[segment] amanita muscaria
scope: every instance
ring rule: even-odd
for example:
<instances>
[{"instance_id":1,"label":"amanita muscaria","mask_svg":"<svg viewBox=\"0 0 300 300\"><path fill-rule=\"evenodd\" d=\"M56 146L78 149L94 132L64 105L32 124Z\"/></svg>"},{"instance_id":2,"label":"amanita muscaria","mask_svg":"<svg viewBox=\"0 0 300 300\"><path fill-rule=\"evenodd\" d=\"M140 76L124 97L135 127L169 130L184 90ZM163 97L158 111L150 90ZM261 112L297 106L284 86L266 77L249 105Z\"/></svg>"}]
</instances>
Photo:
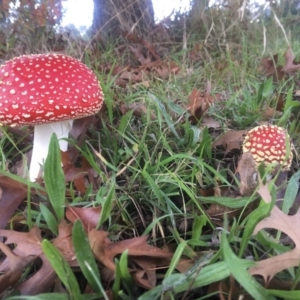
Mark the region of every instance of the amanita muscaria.
<instances>
[{"instance_id":1,"label":"amanita muscaria","mask_svg":"<svg viewBox=\"0 0 300 300\"><path fill-rule=\"evenodd\" d=\"M50 54L24 55L10 60L0 67L0 123L8 125L34 125L34 136L32 156L29 171L30 180L34 181L38 175L40 170L40 166L47 156L50 139L54 132L59 139L68 137L68 133L72 127L72 120L94 114L99 111L102 105L104 97L99 83L94 73L87 67L79 61L66 55L52 53ZM59 140L61 151L67 151L67 141Z\"/></svg>"},{"instance_id":2,"label":"amanita muscaria","mask_svg":"<svg viewBox=\"0 0 300 300\"><path fill-rule=\"evenodd\" d=\"M256 166L259 166L262 162L266 165L275 163L280 164L282 170L289 170L292 162L293 157L291 141L289 136L285 129L274 125L262 125L253 128L249 131L244 140L242 147L244 153L249 152L251 153L254 159Z\"/></svg>"}]
</instances>

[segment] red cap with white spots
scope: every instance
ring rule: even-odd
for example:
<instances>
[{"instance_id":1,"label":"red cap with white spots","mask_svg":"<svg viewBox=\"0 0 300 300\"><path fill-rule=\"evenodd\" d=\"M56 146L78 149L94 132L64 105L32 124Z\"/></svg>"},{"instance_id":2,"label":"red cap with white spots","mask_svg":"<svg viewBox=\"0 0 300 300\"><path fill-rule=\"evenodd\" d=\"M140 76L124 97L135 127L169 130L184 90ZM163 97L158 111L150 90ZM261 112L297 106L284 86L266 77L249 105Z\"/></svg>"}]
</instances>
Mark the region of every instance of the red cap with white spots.
<instances>
[{"instance_id":1,"label":"red cap with white spots","mask_svg":"<svg viewBox=\"0 0 300 300\"><path fill-rule=\"evenodd\" d=\"M290 169L291 164L293 156L292 147L289 136L285 129L274 125L262 125L253 128L249 131L244 140L243 145L243 153L248 152L252 153L255 162L257 166L264 162L265 164L278 163L282 166L282 168L287 170ZM286 146L287 146L289 144L289 153Z\"/></svg>"},{"instance_id":2,"label":"red cap with white spots","mask_svg":"<svg viewBox=\"0 0 300 300\"><path fill-rule=\"evenodd\" d=\"M51 123L65 120L74 119L94 114L99 111L102 105L104 97L98 81L94 73L87 67L79 61L63 54L56 54L44 54L20 56L9 61L0 67L0 123L11 125L32 125L46 123Z\"/></svg>"}]
</instances>

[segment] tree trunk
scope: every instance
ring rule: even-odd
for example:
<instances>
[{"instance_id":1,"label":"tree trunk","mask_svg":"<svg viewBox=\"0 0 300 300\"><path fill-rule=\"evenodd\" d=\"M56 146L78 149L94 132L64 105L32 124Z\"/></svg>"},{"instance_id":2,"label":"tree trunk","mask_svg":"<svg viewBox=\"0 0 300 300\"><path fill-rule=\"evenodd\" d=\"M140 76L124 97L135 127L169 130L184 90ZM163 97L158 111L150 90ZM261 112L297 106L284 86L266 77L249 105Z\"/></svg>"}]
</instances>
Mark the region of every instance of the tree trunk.
<instances>
[{"instance_id":1,"label":"tree trunk","mask_svg":"<svg viewBox=\"0 0 300 300\"><path fill-rule=\"evenodd\" d=\"M145 36L152 30L154 23L154 12L152 2L152 0L94 0L94 12L92 29L94 33L99 33L101 36L117 38L123 33L134 33L140 36Z\"/></svg>"}]
</instances>

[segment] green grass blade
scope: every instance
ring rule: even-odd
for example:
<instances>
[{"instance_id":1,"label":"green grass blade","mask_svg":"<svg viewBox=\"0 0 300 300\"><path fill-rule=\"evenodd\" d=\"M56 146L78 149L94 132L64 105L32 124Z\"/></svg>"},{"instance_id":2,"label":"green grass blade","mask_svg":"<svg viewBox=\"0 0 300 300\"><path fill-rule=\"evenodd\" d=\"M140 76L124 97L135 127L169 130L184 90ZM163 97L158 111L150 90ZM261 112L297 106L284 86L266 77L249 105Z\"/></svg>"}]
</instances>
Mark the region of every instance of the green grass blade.
<instances>
[{"instance_id":1,"label":"green grass blade","mask_svg":"<svg viewBox=\"0 0 300 300\"><path fill-rule=\"evenodd\" d=\"M50 201L54 210L59 223L63 219L64 215L65 195L66 187L64 174L61 165L61 158L59 145L58 140L54 133L51 138L49 148L49 152L45 162L44 178L45 182L46 190L48 194Z\"/></svg>"},{"instance_id":2,"label":"green grass blade","mask_svg":"<svg viewBox=\"0 0 300 300\"><path fill-rule=\"evenodd\" d=\"M272 208L272 203L266 203L262 201L260 207L251 212L252 213L248 216L246 225L244 230L239 253L239 257L241 257L245 250L248 244L250 237L251 237L256 226L260 221L269 215Z\"/></svg>"},{"instance_id":3,"label":"green grass blade","mask_svg":"<svg viewBox=\"0 0 300 300\"><path fill-rule=\"evenodd\" d=\"M111 178L110 186L111 186L109 190L105 200L102 207L99 220L97 226L97 230L111 215L111 213L113 201L115 198L115 189L116 185L115 182L115 178Z\"/></svg>"},{"instance_id":4,"label":"green grass blade","mask_svg":"<svg viewBox=\"0 0 300 300\"><path fill-rule=\"evenodd\" d=\"M193 289L205 286L210 284L224 279L230 276L230 272L226 263L224 262L218 262L211 265L205 266L201 269L199 273L196 277L192 276L187 276L184 274L173 274L168 277L168 281L145 293L137 299L140 300L146 300L150 299L153 300L158 299L159 296L169 289L172 290L174 294L186 291L188 289L189 289L192 285ZM249 261L241 261L241 267L247 268L253 265L253 262Z\"/></svg>"},{"instance_id":5,"label":"green grass blade","mask_svg":"<svg viewBox=\"0 0 300 300\"><path fill-rule=\"evenodd\" d=\"M71 299L78 300L83 300L78 283L72 270L67 262L59 251L55 246L51 244L51 242L47 240L43 240L42 244L42 248L44 253L58 276L67 289L70 294L71 298Z\"/></svg>"},{"instance_id":6,"label":"green grass blade","mask_svg":"<svg viewBox=\"0 0 300 300\"><path fill-rule=\"evenodd\" d=\"M120 268L121 276L123 280L126 284L127 287L132 290L133 286L133 283L132 278L129 272L128 267L128 250L125 250L122 254L120 258L119 264Z\"/></svg>"},{"instance_id":7,"label":"green grass blade","mask_svg":"<svg viewBox=\"0 0 300 300\"><path fill-rule=\"evenodd\" d=\"M274 290L268 290L268 292L272 295L282 299L289 300L299 300L300 298L300 291L292 291Z\"/></svg>"},{"instance_id":8,"label":"green grass blade","mask_svg":"<svg viewBox=\"0 0 300 300\"><path fill-rule=\"evenodd\" d=\"M240 208L245 206L255 200L255 198L253 197L243 197L238 199L229 197L219 197L215 196L203 197L200 196L196 198L202 201L200 202L208 203L212 203L222 205L231 208Z\"/></svg>"},{"instance_id":9,"label":"green grass blade","mask_svg":"<svg viewBox=\"0 0 300 300\"><path fill-rule=\"evenodd\" d=\"M93 288L94 292L102 294L104 298L108 300L107 296L102 286L100 279L100 274L96 263L85 231L81 223L78 219L74 224L72 231L72 239L77 260L81 270L83 274L92 288Z\"/></svg>"},{"instance_id":10,"label":"green grass blade","mask_svg":"<svg viewBox=\"0 0 300 300\"><path fill-rule=\"evenodd\" d=\"M174 271L180 259L185 248L187 244L187 242L186 241L182 241L177 247L175 252L170 263L168 270L165 275L165 278L169 277Z\"/></svg>"},{"instance_id":11,"label":"green grass blade","mask_svg":"<svg viewBox=\"0 0 300 300\"><path fill-rule=\"evenodd\" d=\"M42 203L40 203L40 209L42 214L49 229L57 236L58 234L58 223L55 217L49 209Z\"/></svg>"},{"instance_id":12,"label":"green grass blade","mask_svg":"<svg viewBox=\"0 0 300 300\"><path fill-rule=\"evenodd\" d=\"M283 203L282 210L284 213L288 213L290 209L293 205L297 195L298 191L299 182L300 176L300 170L298 170L289 180L285 194Z\"/></svg>"},{"instance_id":13,"label":"green grass blade","mask_svg":"<svg viewBox=\"0 0 300 300\"><path fill-rule=\"evenodd\" d=\"M246 290L254 299L275 300L268 292L268 291L261 286L261 285L256 282L255 278L250 275L247 270L242 263L243 260L237 257L231 249L228 242L225 231L223 231L221 243L221 247L224 257L225 262L230 272L233 276Z\"/></svg>"}]
</instances>

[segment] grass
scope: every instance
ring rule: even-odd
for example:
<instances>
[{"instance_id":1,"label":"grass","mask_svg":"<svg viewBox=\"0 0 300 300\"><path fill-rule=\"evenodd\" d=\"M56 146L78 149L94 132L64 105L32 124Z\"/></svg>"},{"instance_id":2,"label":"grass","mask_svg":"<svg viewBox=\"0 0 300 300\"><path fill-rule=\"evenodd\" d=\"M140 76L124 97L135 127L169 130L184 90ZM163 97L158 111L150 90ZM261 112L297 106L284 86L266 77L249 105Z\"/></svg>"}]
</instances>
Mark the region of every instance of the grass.
<instances>
[{"instance_id":1,"label":"grass","mask_svg":"<svg viewBox=\"0 0 300 300\"><path fill-rule=\"evenodd\" d=\"M131 299L218 299L219 295L230 298L233 291L225 287L236 287L238 295L250 295L254 299L299 299L298 281L299 273L298 268L286 270L277 275L276 280L291 282L289 291L267 287L250 275L247 270L265 256L271 257L290 250L292 243L286 245L277 237L263 231L255 236L251 236L257 223L270 213L271 204L266 204L254 194L249 197L237 197L239 183L235 175L237 158L240 154L238 149L224 157L224 149L213 149L213 142L217 136L229 129L237 130L250 128L262 122L270 122L287 128L294 141L295 147L299 145L298 101L293 100L292 93L294 89L292 80L277 84L257 73L263 45L253 42L243 33L240 47L231 49L228 44L219 56L218 46L212 53L203 52L206 57L198 65L186 64L180 65L182 72L165 80L150 78L149 88L128 86L125 90L115 85L116 76L111 73L98 75L104 91L107 111L89 130L79 151L79 160L86 159L92 168L99 189L90 184L83 195L77 193L73 182L65 185L58 151L57 140L53 138L45 165L45 195L37 201L30 193L26 204L20 208L20 213L28 218L18 224L25 232L34 225L44 229L42 249L69 294L62 293L39 295L35 297L11 295L8 299ZM80 222L75 223L72 230L73 246L80 267L75 272L50 240L58 234L58 226L65 217L65 203L72 207L102 207L97 228L107 232L110 239L114 241L149 235L149 243L160 247L167 245L175 250L167 268L159 272L157 284L151 291L135 286L131 274L129 254L126 250L115 258L116 268L114 278L110 283L100 280L103 276L87 242L87 234ZM206 113L220 123L220 128L201 128L201 122L191 125L186 112L187 98L194 87L204 92L208 81L212 84L212 94L222 93L224 101L214 103ZM14 165L29 149L28 143L24 143L23 137L4 131L1 141L1 170L7 175L9 161ZM266 107L274 108L281 93L285 94L285 104L281 115L276 114L266 117L264 113ZM122 114L119 109L120 105L133 103L145 107L147 111L138 118L132 110ZM118 64L112 47L99 58L99 63L110 62L113 66ZM193 266L181 273L176 270L177 263L184 258L193 260ZM227 209L211 215L208 210L210 203ZM292 188L298 187L296 177L292 177L299 164L294 159L293 168L288 177L294 179ZM179 65L182 61L182 54L175 51L169 55ZM87 281L95 293L82 294ZM95 58L86 56L87 65ZM76 141L70 140L70 144L76 147ZM32 275L36 271L29 268ZM65 189L69 194L66 200ZM284 199L293 202L294 198ZM150 116L155 113L155 120ZM197 41L190 41L191 45Z\"/></svg>"}]
</instances>

